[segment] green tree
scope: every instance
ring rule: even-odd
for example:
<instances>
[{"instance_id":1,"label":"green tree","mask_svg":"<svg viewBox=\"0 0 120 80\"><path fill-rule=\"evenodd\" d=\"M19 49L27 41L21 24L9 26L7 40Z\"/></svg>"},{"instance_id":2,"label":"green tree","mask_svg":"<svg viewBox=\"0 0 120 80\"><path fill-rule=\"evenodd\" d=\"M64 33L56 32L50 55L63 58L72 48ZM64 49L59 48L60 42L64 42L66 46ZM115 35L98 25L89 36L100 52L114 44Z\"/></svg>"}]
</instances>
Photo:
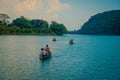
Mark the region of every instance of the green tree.
<instances>
[{"instance_id":1,"label":"green tree","mask_svg":"<svg viewBox=\"0 0 120 80\"><path fill-rule=\"evenodd\" d=\"M43 20L42 19L40 24L42 29L43 28L48 28L49 25L47 21Z\"/></svg>"},{"instance_id":2,"label":"green tree","mask_svg":"<svg viewBox=\"0 0 120 80\"><path fill-rule=\"evenodd\" d=\"M37 19L34 19L29 22L36 28L40 28L41 26L41 20Z\"/></svg>"},{"instance_id":3,"label":"green tree","mask_svg":"<svg viewBox=\"0 0 120 80\"><path fill-rule=\"evenodd\" d=\"M24 17L22 15L21 17L14 20L13 21L12 25L13 25L23 28L29 28L33 27L30 23L30 21Z\"/></svg>"},{"instance_id":4,"label":"green tree","mask_svg":"<svg viewBox=\"0 0 120 80\"><path fill-rule=\"evenodd\" d=\"M6 14L0 14L0 22L6 25L7 24L9 23L9 20L7 20L11 18Z\"/></svg>"},{"instance_id":5,"label":"green tree","mask_svg":"<svg viewBox=\"0 0 120 80\"><path fill-rule=\"evenodd\" d=\"M78 30L79 35L80 34L93 35L120 35L120 10L113 10L111 11L106 11L102 13L99 13L93 16L85 23L84 24L81 28L81 29Z\"/></svg>"},{"instance_id":6,"label":"green tree","mask_svg":"<svg viewBox=\"0 0 120 80\"><path fill-rule=\"evenodd\" d=\"M34 19L29 22L36 28L48 28L49 25L47 21L38 19Z\"/></svg>"},{"instance_id":7,"label":"green tree","mask_svg":"<svg viewBox=\"0 0 120 80\"><path fill-rule=\"evenodd\" d=\"M66 27L62 24L60 24L54 21L53 20L50 26L50 29L55 33L58 35L62 35L66 33L67 33L67 31Z\"/></svg>"}]
</instances>

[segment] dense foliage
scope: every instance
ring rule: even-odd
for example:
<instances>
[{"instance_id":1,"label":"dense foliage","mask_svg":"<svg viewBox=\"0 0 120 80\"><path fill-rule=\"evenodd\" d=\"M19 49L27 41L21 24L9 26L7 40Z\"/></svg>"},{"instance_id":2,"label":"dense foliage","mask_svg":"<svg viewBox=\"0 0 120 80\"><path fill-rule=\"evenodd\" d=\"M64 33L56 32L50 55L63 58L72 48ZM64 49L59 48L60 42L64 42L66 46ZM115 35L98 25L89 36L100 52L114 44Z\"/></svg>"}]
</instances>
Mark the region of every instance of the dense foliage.
<instances>
[{"instance_id":1,"label":"dense foliage","mask_svg":"<svg viewBox=\"0 0 120 80\"><path fill-rule=\"evenodd\" d=\"M49 26L48 22L44 20L34 19L29 22L33 25L31 26L34 26L36 28L48 28Z\"/></svg>"},{"instance_id":2,"label":"dense foliage","mask_svg":"<svg viewBox=\"0 0 120 80\"><path fill-rule=\"evenodd\" d=\"M67 31L66 27L62 24L60 24L54 21L53 20L50 26L50 29L55 33L58 35L62 35L64 32L64 34L68 32Z\"/></svg>"},{"instance_id":3,"label":"dense foliage","mask_svg":"<svg viewBox=\"0 0 120 80\"><path fill-rule=\"evenodd\" d=\"M32 24L30 24L30 21L24 17L22 15L21 17L14 20L13 21L12 25L13 25L23 28L31 28L32 26Z\"/></svg>"},{"instance_id":4,"label":"dense foliage","mask_svg":"<svg viewBox=\"0 0 120 80\"><path fill-rule=\"evenodd\" d=\"M0 14L0 23L1 23L6 25L10 22L7 20L11 18L6 14Z\"/></svg>"},{"instance_id":5,"label":"dense foliage","mask_svg":"<svg viewBox=\"0 0 120 80\"><path fill-rule=\"evenodd\" d=\"M65 26L62 24L57 23L58 22L53 21L52 22L50 26L50 28L48 22L44 20L36 19L34 19L30 20L22 16L19 18L17 18L14 20L13 21L11 24L7 25L0 23L0 34L20 34L18 35L25 34L29 34L44 35L61 35L65 34L67 30ZM57 24L53 24L53 22L54 22Z\"/></svg>"},{"instance_id":6,"label":"dense foliage","mask_svg":"<svg viewBox=\"0 0 120 80\"><path fill-rule=\"evenodd\" d=\"M109 11L97 14L96 15L91 17L82 27L81 29L77 31L77 33L82 34L98 35L120 35L120 10L111 10L113 11Z\"/></svg>"}]
</instances>

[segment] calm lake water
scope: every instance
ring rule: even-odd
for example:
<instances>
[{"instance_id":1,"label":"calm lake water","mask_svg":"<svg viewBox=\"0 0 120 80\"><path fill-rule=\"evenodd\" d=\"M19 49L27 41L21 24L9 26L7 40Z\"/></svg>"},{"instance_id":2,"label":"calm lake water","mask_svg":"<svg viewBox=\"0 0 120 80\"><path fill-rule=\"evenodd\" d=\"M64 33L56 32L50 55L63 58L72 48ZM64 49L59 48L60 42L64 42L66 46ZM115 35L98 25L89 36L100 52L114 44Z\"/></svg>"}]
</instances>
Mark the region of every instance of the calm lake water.
<instances>
[{"instance_id":1,"label":"calm lake water","mask_svg":"<svg viewBox=\"0 0 120 80\"><path fill-rule=\"evenodd\" d=\"M56 36L17 36L13 35L15 36L0 36L0 80L120 80L120 36L98 36L76 35ZM40 48L44 47L47 43L51 49L52 53L52 57L44 61L39 60L39 58ZM75 44L71 45L67 44L70 39L74 39ZM53 37L57 38L57 42L52 42Z\"/></svg>"}]
</instances>

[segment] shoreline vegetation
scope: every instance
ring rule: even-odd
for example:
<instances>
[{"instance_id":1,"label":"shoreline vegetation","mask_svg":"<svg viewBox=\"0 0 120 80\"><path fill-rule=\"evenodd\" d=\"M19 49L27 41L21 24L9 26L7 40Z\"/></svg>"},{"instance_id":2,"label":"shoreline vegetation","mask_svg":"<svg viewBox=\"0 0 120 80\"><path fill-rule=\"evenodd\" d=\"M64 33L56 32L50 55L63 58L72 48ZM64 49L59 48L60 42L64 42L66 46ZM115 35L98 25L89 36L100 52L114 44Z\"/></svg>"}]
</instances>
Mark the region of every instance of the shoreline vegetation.
<instances>
[{"instance_id":1,"label":"shoreline vegetation","mask_svg":"<svg viewBox=\"0 0 120 80\"><path fill-rule=\"evenodd\" d=\"M83 24L80 29L72 31L68 31L66 27L65 25L64 27L64 24L57 23L56 21L52 21L50 24L46 21L42 19L33 19L31 20L23 16L22 16L18 18L17 18L10 23L9 22L10 17L6 14L0 14L0 35L55 35L72 34L89 35L120 35L120 10L110 10L112 11L107 11L100 13L97 14L93 16L90 17L88 21Z\"/></svg>"},{"instance_id":2,"label":"shoreline vegetation","mask_svg":"<svg viewBox=\"0 0 120 80\"><path fill-rule=\"evenodd\" d=\"M89 35L120 35L120 10L110 10L112 11L107 11L100 13L97 14L93 16L92 15L90 19L89 17L89 20L82 25L84 26L81 26L81 29L67 32L70 34L74 34Z\"/></svg>"},{"instance_id":3,"label":"shoreline vegetation","mask_svg":"<svg viewBox=\"0 0 120 80\"><path fill-rule=\"evenodd\" d=\"M23 16L22 16L19 18L17 18L10 23L9 22L10 17L6 14L0 14L0 35L62 35L67 33L68 32L67 29L64 25L64 24L57 23L56 21L52 21L50 24L46 21L41 19L34 19L30 20L26 18Z\"/></svg>"}]
</instances>

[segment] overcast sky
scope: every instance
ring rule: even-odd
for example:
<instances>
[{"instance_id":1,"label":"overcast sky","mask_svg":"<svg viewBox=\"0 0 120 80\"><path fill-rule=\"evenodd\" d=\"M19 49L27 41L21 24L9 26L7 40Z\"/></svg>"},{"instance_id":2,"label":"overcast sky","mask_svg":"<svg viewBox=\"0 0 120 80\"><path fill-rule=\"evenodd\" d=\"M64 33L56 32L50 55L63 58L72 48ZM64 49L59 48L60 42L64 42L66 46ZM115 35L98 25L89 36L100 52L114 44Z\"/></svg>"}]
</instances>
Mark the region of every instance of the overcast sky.
<instances>
[{"instance_id":1,"label":"overcast sky","mask_svg":"<svg viewBox=\"0 0 120 80\"><path fill-rule=\"evenodd\" d=\"M56 21L60 23L62 23L66 26L68 30L80 29L80 28L84 23L85 22L92 16L98 13L105 12L103 11L116 10L120 9L120 0L0 0L0 13L4 13L7 14L12 18L10 19L14 19L21 16L24 16L30 19L43 19L49 22L53 21L52 20Z\"/></svg>"}]
</instances>

